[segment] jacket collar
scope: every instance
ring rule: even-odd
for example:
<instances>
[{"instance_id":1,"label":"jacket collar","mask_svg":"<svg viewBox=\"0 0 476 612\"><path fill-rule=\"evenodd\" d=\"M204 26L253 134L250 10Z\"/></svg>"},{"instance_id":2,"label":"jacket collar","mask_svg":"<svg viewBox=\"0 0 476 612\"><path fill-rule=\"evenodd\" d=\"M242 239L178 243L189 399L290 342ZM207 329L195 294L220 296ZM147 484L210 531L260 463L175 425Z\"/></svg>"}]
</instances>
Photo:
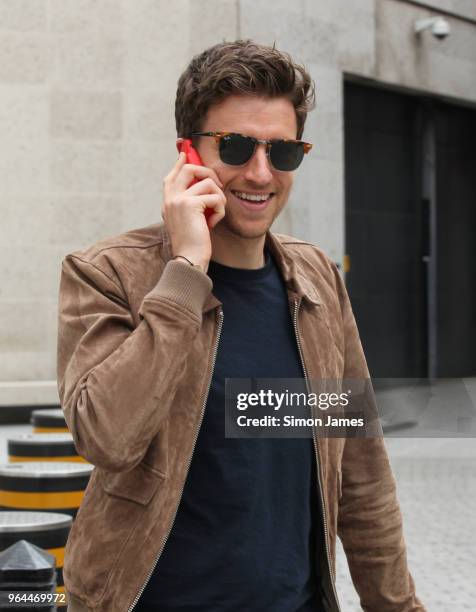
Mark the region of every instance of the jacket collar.
<instances>
[{"instance_id":1,"label":"jacket collar","mask_svg":"<svg viewBox=\"0 0 476 612\"><path fill-rule=\"evenodd\" d=\"M265 243L273 256L289 291L304 299L313 305L320 305L322 301L317 290L315 285L316 279L312 280L308 276L304 271L302 264L303 256L291 253L287 244L299 244L299 241L293 241L290 237L272 233L269 230L266 234Z\"/></svg>"},{"instance_id":2,"label":"jacket collar","mask_svg":"<svg viewBox=\"0 0 476 612\"><path fill-rule=\"evenodd\" d=\"M322 301L316 288L314 282L305 273L302 266L302 256L290 253L287 244L299 244L299 240L295 242L289 237L267 231L265 240L265 244L274 258L283 278L288 291L288 295L304 299L310 304L315 306L320 305ZM163 245L163 259L166 264L172 257L172 251L170 238L163 222L159 227ZM205 312L221 304L221 302L211 293L205 302L203 310Z\"/></svg>"}]
</instances>

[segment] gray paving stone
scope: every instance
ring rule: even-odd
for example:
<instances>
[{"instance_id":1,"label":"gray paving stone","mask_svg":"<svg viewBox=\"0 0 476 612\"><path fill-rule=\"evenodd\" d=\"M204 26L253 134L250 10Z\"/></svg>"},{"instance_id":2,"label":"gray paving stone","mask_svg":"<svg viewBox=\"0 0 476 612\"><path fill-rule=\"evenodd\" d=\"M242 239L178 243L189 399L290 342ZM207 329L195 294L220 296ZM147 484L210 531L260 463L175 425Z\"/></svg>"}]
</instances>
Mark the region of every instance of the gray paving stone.
<instances>
[{"instance_id":1,"label":"gray paving stone","mask_svg":"<svg viewBox=\"0 0 476 612\"><path fill-rule=\"evenodd\" d=\"M476 497L476 447L474 439L433 439L417 440L396 439L386 441L395 476L403 519L409 566L417 587L417 593L429 612L441 612L475 610L476 586L474 579L476 567L476 516L474 512ZM352 584L343 550L339 542L337 554L337 572L338 592L343 612L361 611L358 597Z\"/></svg>"}]
</instances>

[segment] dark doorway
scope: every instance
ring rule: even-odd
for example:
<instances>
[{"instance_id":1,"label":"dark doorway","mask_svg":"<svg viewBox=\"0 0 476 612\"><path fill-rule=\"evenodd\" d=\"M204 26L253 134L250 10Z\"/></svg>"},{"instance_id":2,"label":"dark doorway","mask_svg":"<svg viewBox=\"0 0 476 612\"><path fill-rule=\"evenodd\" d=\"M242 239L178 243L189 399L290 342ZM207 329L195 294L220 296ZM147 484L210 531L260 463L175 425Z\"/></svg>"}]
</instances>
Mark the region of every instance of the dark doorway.
<instances>
[{"instance_id":1,"label":"dark doorway","mask_svg":"<svg viewBox=\"0 0 476 612\"><path fill-rule=\"evenodd\" d=\"M346 250L350 263L346 281L367 359L371 375L375 377L418 377L426 375L426 327L425 268L422 258L423 253L422 210L420 199L420 172L415 144L418 127L417 102L414 98L348 83L345 86L345 162L346 214Z\"/></svg>"},{"instance_id":2,"label":"dark doorway","mask_svg":"<svg viewBox=\"0 0 476 612\"><path fill-rule=\"evenodd\" d=\"M346 202L346 252L349 263L346 281L372 377L466 376L476 374L476 242L473 238L476 231L476 205L475 154L469 147L475 136L476 112L417 97L348 82L345 86L345 176ZM434 186L428 198L423 154L427 155L428 125L435 160L430 169Z\"/></svg>"},{"instance_id":3,"label":"dark doorway","mask_svg":"<svg viewBox=\"0 0 476 612\"><path fill-rule=\"evenodd\" d=\"M436 143L437 232L437 330L438 376L458 377L476 375L476 140L476 111L448 105L439 104L435 109Z\"/></svg>"}]
</instances>

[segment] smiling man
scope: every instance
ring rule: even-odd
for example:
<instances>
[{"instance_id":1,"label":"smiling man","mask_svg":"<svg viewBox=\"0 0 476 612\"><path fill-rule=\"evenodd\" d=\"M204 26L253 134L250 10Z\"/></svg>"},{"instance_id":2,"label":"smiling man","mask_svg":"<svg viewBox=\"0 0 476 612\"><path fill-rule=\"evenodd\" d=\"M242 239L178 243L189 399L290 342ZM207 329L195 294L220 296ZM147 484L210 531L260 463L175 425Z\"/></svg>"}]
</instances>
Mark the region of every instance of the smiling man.
<instances>
[{"instance_id":1,"label":"smiling man","mask_svg":"<svg viewBox=\"0 0 476 612\"><path fill-rule=\"evenodd\" d=\"M290 147L295 146L297 151L303 150L304 145L295 143L297 128L296 114L292 102L286 97L269 98L262 95L231 94L224 100L210 108L202 125L201 136L195 136L196 146L206 167L213 169L222 183L222 190L226 198L226 209L222 218L215 216L216 225L211 233L212 260L237 268L260 268L264 263L264 242L266 233L287 202L293 182L293 172L276 170L269 157L265 143L245 142L252 139L274 140L270 147L285 147L286 143L278 144L280 140L287 139ZM253 156L245 163L231 164L233 149L244 150L247 145ZM232 135L214 137L225 127ZM221 159L228 149L228 164Z\"/></svg>"},{"instance_id":2,"label":"smiling man","mask_svg":"<svg viewBox=\"0 0 476 612\"><path fill-rule=\"evenodd\" d=\"M295 172L312 146L302 140L306 115L313 105L313 84L307 72L282 51L247 41L217 44L194 58L179 80L176 101L177 142L191 140L204 165L189 164L183 152L164 181L163 222L128 232L67 256L63 262L60 292L58 355L58 385L65 416L79 453L96 466L68 539L63 572L71 612L243 612L339 612L335 583L335 542L340 535L363 609L369 612L422 612L408 568L394 481L382 438L319 438L314 430L309 437L281 439L225 438L225 382L226 378L366 379L369 375L345 286L334 263L314 244L269 231L288 200Z\"/></svg>"}]
</instances>

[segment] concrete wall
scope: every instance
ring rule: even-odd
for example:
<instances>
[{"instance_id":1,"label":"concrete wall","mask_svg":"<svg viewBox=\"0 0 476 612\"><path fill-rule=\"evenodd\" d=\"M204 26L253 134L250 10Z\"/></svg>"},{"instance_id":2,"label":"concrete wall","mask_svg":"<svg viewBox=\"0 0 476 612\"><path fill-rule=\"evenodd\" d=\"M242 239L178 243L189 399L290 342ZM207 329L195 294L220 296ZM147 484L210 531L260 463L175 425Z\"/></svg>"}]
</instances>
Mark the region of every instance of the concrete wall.
<instances>
[{"instance_id":1,"label":"concrete wall","mask_svg":"<svg viewBox=\"0 0 476 612\"><path fill-rule=\"evenodd\" d=\"M157 0L0 0L0 203L3 221L0 225L0 404L57 401L55 384L57 296L60 260L66 253L112 234L160 221L162 179L176 158L173 106L177 78L193 54L218 41L246 37L277 46L307 65L317 85L317 108L309 118L305 135L315 146L297 175L293 196L273 229L314 241L336 261L342 261L344 244L343 75L352 75L417 92L426 92L476 104L476 24L448 15L453 34L445 41L436 41L428 31L418 38L412 33L415 19L439 13L397 0L293 0L176 0L172 2ZM433 5L476 20L474 0L432 0Z\"/></svg>"}]
</instances>

